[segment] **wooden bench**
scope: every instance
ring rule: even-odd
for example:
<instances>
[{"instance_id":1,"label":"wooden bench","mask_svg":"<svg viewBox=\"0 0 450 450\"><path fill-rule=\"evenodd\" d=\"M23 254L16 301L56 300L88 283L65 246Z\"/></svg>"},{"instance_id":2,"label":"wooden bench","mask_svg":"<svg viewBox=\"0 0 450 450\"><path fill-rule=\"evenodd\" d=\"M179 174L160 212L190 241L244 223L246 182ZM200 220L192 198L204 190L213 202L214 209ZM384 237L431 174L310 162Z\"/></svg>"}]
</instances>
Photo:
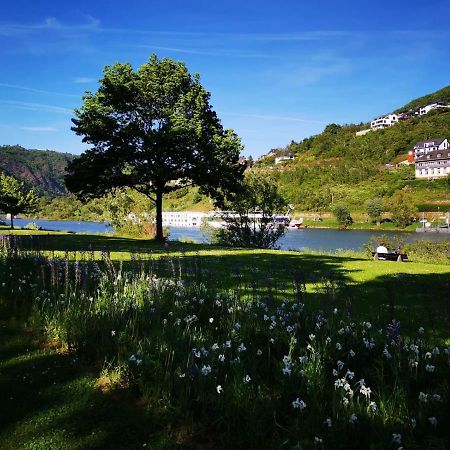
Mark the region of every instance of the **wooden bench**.
<instances>
[{"instance_id":1,"label":"wooden bench","mask_svg":"<svg viewBox=\"0 0 450 450\"><path fill-rule=\"evenodd\" d=\"M387 253L382 253L372 252L372 256L374 260L383 260L392 261L403 262L408 260L408 257L406 253L395 253L391 252Z\"/></svg>"}]
</instances>

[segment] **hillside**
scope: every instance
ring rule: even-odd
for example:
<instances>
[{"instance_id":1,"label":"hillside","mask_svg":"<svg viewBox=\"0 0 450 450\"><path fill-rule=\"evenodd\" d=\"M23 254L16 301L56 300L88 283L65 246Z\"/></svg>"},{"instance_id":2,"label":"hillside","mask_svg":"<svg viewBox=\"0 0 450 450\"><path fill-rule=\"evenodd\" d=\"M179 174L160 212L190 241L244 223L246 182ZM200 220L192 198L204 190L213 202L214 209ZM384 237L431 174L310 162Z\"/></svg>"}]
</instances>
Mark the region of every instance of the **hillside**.
<instances>
[{"instance_id":1,"label":"hillside","mask_svg":"<svg viewBox=\"0 0 450 450\"><path fill-rule=\"evenodd\" d=\"M285 148L295 154L295 159L287 163L283 167L275 166L271 171L277 179L281 189L289 201L295 205L298 210L309 210L316 211L327 210L337 201L345 202L354 211L364 211L364 202L376 196L388 204L391 196L397 191L405 188L410 191L417 205L429 204L442 205L450 210L450 187L447 180L423 181L415 180L414 167L401 165L397 168L387 169L384 164L400 162L405 159L407 153L418 141L438 137L450 137L450 110L431 112L427 115L399 123L389 128L371 132L363 136L356 136L355 133L360 127L356 125L329 124L322 133L299 142L292 142ZM267 158L255 165L256 170L268 170L274 162Z\"/></svg>"},{"instance_id":2,"label":"hillside","mask_svg":"<svg viewBox=\"0 0 450 450\"><path fill-rule=\"evenodd\" d=\"M63 179L65 168L68 162L74 158L73 154L44 150L28 150L20 146L0 146L0 169L7 174L23 181L30 187L34 188L41 194L46 194L52 197L63 195L67 193L64 184Z\"/></svg>"},{"instance_id":3,"label":"hillside","mask_svg":"<svg viewBox=\"0 0 450 450\"><path fill-rule=\"evenodd\" d=\"M450 103L450 86L441 89L435 92L418 98L408 103L401 108L400 108L395 111L396 113L409 110L410 109L414 109L422 106L440 101L442 101Z\"/></svg>"}]
</instances>

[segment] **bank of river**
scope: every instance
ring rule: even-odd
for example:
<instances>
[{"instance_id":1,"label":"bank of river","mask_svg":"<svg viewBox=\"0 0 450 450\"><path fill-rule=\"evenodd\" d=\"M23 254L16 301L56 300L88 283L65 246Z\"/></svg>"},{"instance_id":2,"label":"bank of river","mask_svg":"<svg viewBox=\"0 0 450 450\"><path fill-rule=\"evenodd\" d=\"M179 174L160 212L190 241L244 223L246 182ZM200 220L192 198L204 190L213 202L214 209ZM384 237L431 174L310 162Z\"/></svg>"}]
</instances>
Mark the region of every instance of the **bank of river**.
<instances>
[{"instance_id":1,"label":"bank of river","mask_svg":"<svg viewBox=\"0 0 450 450\"><path fill-rule=\"evenodd\" d=\"M450 234L428 234L370 230L341 230L321 228L310 228L306 229L288 229L284 237L279 240L278 247L285 250L298 250L309 249L319 251L354 250L358 251L374 236L380 239L384 235L390 238L398 238L403 241L410 242L420 239L445 240L450 241ZM23 227L32 222L47 230L80 233L108 233L114 231L108 224L95 222L15 219L14 223L18 227ZM169 227L169 239L173 240L206 243L210 241L210 237L198 228Z\"/></svg>"}]
</instances>

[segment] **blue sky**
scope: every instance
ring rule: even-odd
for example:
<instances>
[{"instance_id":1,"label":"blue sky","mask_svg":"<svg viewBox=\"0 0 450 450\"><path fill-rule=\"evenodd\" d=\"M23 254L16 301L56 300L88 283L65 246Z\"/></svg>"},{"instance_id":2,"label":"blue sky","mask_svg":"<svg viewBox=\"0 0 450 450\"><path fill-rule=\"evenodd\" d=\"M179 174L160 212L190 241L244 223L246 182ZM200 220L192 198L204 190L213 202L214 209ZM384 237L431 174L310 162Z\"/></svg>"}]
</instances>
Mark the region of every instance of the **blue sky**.
<instances>
[{"instance_id":1,"label":"blue sky","mask_svg":"<svg viewBox=\"0 0 450 450\"><path fill-rule=\"evenodd\" d=\"M448 85L450 70L450 4L449 0L350 1L234 1L173 0L169 2L153 1L80 0L76 2L16 0L2 3L0 24L0 144L19 144L27 147L80 153L86 148L70 129L73 109L81 105L81 96L85 90L95 90L104 66L119 61L138 67L153 53L186 62L190 72L200 72L202 83L212 94L211 102L226 128L233 128L240 135L245 146L244 154L257 156L269 150L320 132L328 122L345 123L367 121L376 115L388 112L415 98Z\"/></svg>"}]
</instances>

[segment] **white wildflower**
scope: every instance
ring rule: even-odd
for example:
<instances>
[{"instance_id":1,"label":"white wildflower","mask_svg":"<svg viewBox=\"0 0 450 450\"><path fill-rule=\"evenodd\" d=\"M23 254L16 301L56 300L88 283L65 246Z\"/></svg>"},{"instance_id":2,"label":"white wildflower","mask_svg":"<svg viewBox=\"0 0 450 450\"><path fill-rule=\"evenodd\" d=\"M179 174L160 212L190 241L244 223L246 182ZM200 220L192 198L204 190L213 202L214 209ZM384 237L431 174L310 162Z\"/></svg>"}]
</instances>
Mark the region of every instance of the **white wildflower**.
<instances>
[{"instance_id":1,"label":"white wildflower","mask_svg":"<svg viewBox=\"0 0 450 450\"><path fill-rule=\"evenodd\" d=\"M293 409L300 409L301 411L306 408L306 403L298 398L292 402Z\"/></svg>"},{"instance_id":2,"label":"white wildflower","mask_svg":"<svg viewBox=\"0 0 450 450\"><path fill-rule=\"evenodd\" d=\"M428 394L426 394L422 392L420 392L418 397L419 401L424 402L422 403L426 403L428 400Z\"/></svg>"},{"instance_id":3,"label":"white wildflower","mask_svg":"<svg viewBox=\"0 0 450 450\"><path fill-rule=\"evenodd\" d=\"M223 393L223 389L221 385L218 385L216 388L217 393L219 394Z\"/></svg>"},{"instance_id":4,"label":"white wildflower","mask_svg":"<svg viewBox=\"0 0 450 450\"><path fill-rule=\"evenodd\" d=\"M369 399L371 394L371 389L370 387L362 386L360 389L360 394L365 396L365 397Z\"/></svg>"},{"instance_id":5,"label":"white wildflower","mask_svg":"<svg viewBox=\"0 0 450 450\"><path fill-rule=\"evenodd\" d=\"M251 377L247 374L244 378L244 380L243 378L244 383L248 384L251 380Z\"/></svg>"},{"instance_id":6,"label":"white wildflower","mask_svg":"<svg viewBox=\"0 0 450 450\"><path fill-rule=\"evenodd\" d=\"M203 365L201 369L201 371L202 375L206 376L210 374L211 373L211 369L210 365Z\"/></svg>"},{"instance_id":7,"label":"white wildflower","mask_svg":"<svg viewBox=\"0 0 450 450\"><path fill-rule=\"evenodd\" d=\"M430 423L432 426L436 426L438 422L436 418L437 417L431 416L433 417L429 417L428 419Z\"/></svg>"},{"instance_id":8,"label":"white wildflower","mask_svg":"<svg viewBox=\"0 0 450 450\"><path fill-rule=\"evenodd\" d=\"M349 421L351 424L355 424L356 423L358 419L356 415L356 413L355 415L354 413L350 416Z\"/></svg>"},{"instance_id":9,"label":"white wildflower","mask_svg":"<svg viewBox=\"0 0 450 450\"><path fill-rule=\"evenodd\" d=\"M355 374L351 371L349 370L347 371L345 376L349 379L351 380L353 379Z\"/></svg>"},{"instance_id":10,"label":"white wildflower","mask_svg":"<svg viewBox=\"0 0 450 450\"><path fill-rule=\"evenodd\" d=\"M401 434L399 433L393 433L392 435L392 439L393 443L400 444L401 444L402 438Z\"/></svg>"},{"instance_id":11,"label":"white wildflower","mask_svg":"<svg viewBox=\"0 0 450 450\"><path fill-rule=\"evenodd\" d=\"M246 350L247 349L244 344L245 343L241 343L239 347L238 348L238 352L242 352Z\"/></svg>"}]
</instances>

